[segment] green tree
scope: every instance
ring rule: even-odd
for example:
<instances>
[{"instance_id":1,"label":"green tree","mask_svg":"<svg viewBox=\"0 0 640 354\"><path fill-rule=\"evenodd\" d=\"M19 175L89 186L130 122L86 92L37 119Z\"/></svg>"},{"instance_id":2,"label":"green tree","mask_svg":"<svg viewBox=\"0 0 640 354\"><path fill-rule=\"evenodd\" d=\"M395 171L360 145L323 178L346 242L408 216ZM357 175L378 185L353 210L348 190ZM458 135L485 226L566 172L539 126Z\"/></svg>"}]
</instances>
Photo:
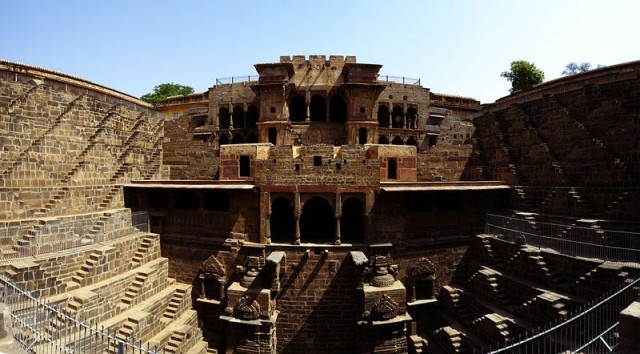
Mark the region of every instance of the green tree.
<instances>
[{"instance_id":1,"label":"green tree","mask_svg":"<svg viewBox=\"0 0 640 354\"><path fill-rule=\"evenodd\" d=\"M173 83L164 83L159 85L155 86L153 92L143 95L140 99L146 102L153 104L168 97L181 95L185 95L192 94L194 91L193 87L185 86Z\"/></svg>"},{"instance_id":2,"label":"green tree","mask_svg":"<svg viewBox=\"0 0 640 354\"><path fill-rule=\"evenodd\" d=\"M593 68L591 63L585 62L578 64L574 62L569 63L565 67L564 72L563 70L562 75L567 76L586 72L590 70ZM596 68L598 68L602 67L602 65L598 64Z\"/></svg>"},{"instance_id":3,"label":"green tree","mask_svg":"<svg viewBox=\"0 0 640 354\"><path fill-rule=\"evenodd\" d=\"M515 93L532 87L543 82L544 80L544 73L532 63L527 61L520 60L511 62L511 71L506 71L501 73L501 76L507 78L512 84L511 93Z\"/></svg>"}]
</instances>

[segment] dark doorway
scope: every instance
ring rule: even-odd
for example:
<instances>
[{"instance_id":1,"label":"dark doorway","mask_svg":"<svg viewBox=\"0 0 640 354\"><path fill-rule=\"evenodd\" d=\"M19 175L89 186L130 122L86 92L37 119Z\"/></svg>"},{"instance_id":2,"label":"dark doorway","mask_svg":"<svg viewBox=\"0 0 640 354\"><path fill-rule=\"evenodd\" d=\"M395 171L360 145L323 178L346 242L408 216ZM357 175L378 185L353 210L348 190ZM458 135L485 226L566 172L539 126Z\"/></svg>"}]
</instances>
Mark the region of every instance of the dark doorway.
<instances>
[{"instance_id":1,"label":"dark doorway","mask_svg":"<svg viewBox=\"0 0 640 354\"><path fill-rule=\"evenodd\" d=\"M219 110L219 115L218 113L219 119L219 128L222 129L229 129L230 125L230 116L229 109L226 107L221 107Z\"/></svg>"},{"instance_id":2,"label":"dark doorway","mask_svg":"<svg viewBox=\"0 0 640 354\"><path fill-rule=\"evenodd\" d=\"M229 198L224 192L214 191L212 192L207 192L204 197L204 211L229 212Z\"/></svg>"},{"instance_id":3,"label":"dark doorway","mask_svg":"<svg viewBox=\"0 0 640 354\"><path fill-rule=\"evenodd\" d=\"M380 136L378 140L378 143L381 144L388 144L389 142L388 138L385 136Z\"/></svg>"},{"instance_id":4,"label":"dark doorway","mask_svg":"<svg viewBox=\"0 0 640 354\"><path fill-rule=\"evenodd\" d=\"M397 136L392 140L392 144L395 145L403 145L403 141L401 137Z\"/></svg>"},{"instance_id":5,"label":"dark doorway","mask_svg":"<svg viewBox=\"0 0 640 354\"><path fill-rule=\"evenodd\" d=\"M340 222L341 240L345 243L362 243L364 239L364 223L365 219L364 214L364 205L358 198L350 197L342 204L342 214Z\"/></svg>"},{"instance_id":6,"label":"dark doorway","mask_svg":"<svg viewBox=\"0 0 640 354\"><path fill-rule=\"evenodd\" d=\"M165 190L161 189L154 189L151 193L149 199L149 207L154 208L167 208L169 204L170 198L168 194Z\"/></svg>"},{"instance_id":7,"label":"dark doorway","mask_svg":"<svg viewBox=\"0 0 640 354\"><path fill-rule=\"evenodd\" d=\"M243 109L244 108L240 106L236 106L233 110L233 116L232 114L233 124L234 128L243 128L245 127L245 123L244 118L245 120L245 115Z\"/></svg>"},{"instance_id":8,"label":"dark doorway","mask_svg":"<svg viewBox=\"0 0 640 354\"><path fill-rule=\"evenodd\" d=\"M251 176L250 171L250 156L248 155L241 155L239 159L239 176L242 177L249 177Z\"/></svg>"},{"instance_id":9,"label":"dark doorway","mask_svg":"<svg viewBox=\"0 0 640 354\"><path fill-rule=\"evenodd\" d=\"M259 111L256 105L250 105L248 108L247 116L248 126L250 128L255 128L257 125L258 120L259 122Z\"/></svg>"},{"instance_id":10,"label":"dark doorway","mask_svg":"<svg viewBox=\"0 0 640 354\"><path fill-rule=\"evenodd\" d=\"M310 120L316 122L321 122L326 121L326 105L324 97L317 94L311 97L310 108Z\"/></svg>"},{"instance_id":11,"label":"dark doorway","mask_svg":"<svg viewBox=\"0 0 640 354\"><path fill-rule=\"evenodd\" d=\"M406 145L417 146L417 142L415 138L413 137L409 137L407 140Z\"/></svg>"},{"instance_id":12,"label":"dark doorway","mask_svg":"<svg viewBox=\"0 0 640 354\"><path fill-rule=\"evenodd\" d=\"M287 242L293 242L295 238L295 220L292 202L288 199L283 197L279 197L272 202L270 222L271 240L278 243Z\"/></svg>"},{"instance_id":13,"label":"dark doorway","mask_svg":"<svg viewBox=\"0 0 640 354\"><path fill-rule=\"evenodd\" d=\"M219 139L219 146L229 144L229 140L227 135L225 134L223 134Z\"/></svg>"},{"instance_id":14,"label":"dark doorway","mask_svg":"<svg viewBox=\"0 0 640 354\"><path fill-rule=\"evenodd\" d=\"M174 197L174 205L175 209L194 210L198 210L200 203L200 198L196 192L190 191L186 191L177 191Z\"/></svg>"},{"instance_id":15,"label":"dark doorway","mask_svg":"<svg viewBox=\"0 0 640 354\"><path fill-rule=\"evenodd\" d=\"M246 141L248 143L256 143L258 142L258 138L255 133L251 133L248 137Z\"/></svg>"},{"instance_id":16,"label":"dark doorway","mask_svg":"<svg viewBox=\"0 0 640 354\"><path fill-rule=\"evenodd\" d=\"M277 129L275 128L269 128L268 133L268 142L274 145L278 145L276 144L277 140Z\"/></svg>"},{"instance_id":17,"label":"dark doorway","mask_svg":"<svg viewBox=\"0 0 640 354\"><path fill-rule=\"evenodd\" d=\"M380 105L378 109L378 121L379 127L385 127L385 128L389 126L389 121L388 123L389 117L389 110L387 106L385 105Z\"/></svg>"},{"instance_id":18,"label":"dark doorway","mask_svg":"<svg viewBox=\"0 0 640 354\"><path fill-rule=\"evenodd\" d=\"M290 121L304 121L306 118L306 104L305 99L302 95L297 95L292 98L289 107L289 116Z\"/></svg>"},{"instance_id":19,"label":"dark doorway","mask_svg":"<svg viewBox=\"0 0 640 354\"><path fill-rule=\"evenodd\" d=\"M333 209L327 201L320 197L313 197L306 202L303 207L300 220L301 240L303 242L310 242L325 243L329 242L333 243L335 240L335 218Z\"/></svg>"},{"instance_id":20,"label":"dark doorway","mask_svg":"<svg viewBox=\"0 0 640 354\"><path fill-rule=\"evenodd\" d=\"M397 160L395 159L388 159L387 174L387 178L391 180L393 180L397 179Z\"/></svg>"},{"instance_id":21,"label":"dark doorway","mask_svg":"<svg viewBox=\"0 0 640 354\"><path fill-rule=\"evenodd\" d=\"M360 128L359 131L359 139L358 137L359 144L366 144L367 142L368 135L367 133L367 129L365 128Z\"/></svg>"},{"instance_id":22,"label":"dark doorway","mask_svg":"<svg viewBox=\"0 0 640 354\"><path fill-rule=\"evenodd\" d=\"M241 144L245 141L244 140L240 134L235 134L232 139L231 143L234 144Z\"/></svg>"},{"instance_id":23,"label":"dark doorway","mask_svg":"<svg viewBox=\"0 0 640 354\"><path fill-rule=\"evenodd\" d=\"M330 113L329 117L332 122L346 122L347 109L346 104L342 96L336 95L331 98L330 105Z\"/></svg>"},{"instance_id":24,"label":"dark doorway","mask_svg":"<svg viewBox=\"0 0 640 354\"><path fill-rule=\"evenodd\" d=\"M404 117L403 108L400 106L395 106L393 107L392 118L392 127L395 128L403 128L404 121Z\"/></svg>"}]
</instances>

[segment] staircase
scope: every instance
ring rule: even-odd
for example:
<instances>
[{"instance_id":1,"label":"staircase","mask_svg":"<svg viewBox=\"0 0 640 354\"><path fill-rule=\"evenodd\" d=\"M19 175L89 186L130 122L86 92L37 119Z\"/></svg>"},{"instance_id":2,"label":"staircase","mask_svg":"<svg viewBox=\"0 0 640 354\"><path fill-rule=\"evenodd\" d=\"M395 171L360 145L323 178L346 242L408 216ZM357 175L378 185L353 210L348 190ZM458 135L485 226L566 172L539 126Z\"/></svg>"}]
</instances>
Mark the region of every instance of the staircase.
<instances>
[{"instance_id":1,"label":"staircase","mask_svg":"<svg viewBox=\"0 0 640 354\"><path fill-rule=\"evenodd\" d=\"M148 276L148 274L144 272L138 272L135 277L131 284L127 288L124 292L124 296L121 298L118 306L123 310L134 304L135 300L143 286Z\"/></svg>"},{"instance_id":2,"label":"staircase","mask_svg":"<svg viewBox=\"0 0 640 354\"><path fill-rule=\"evenodd\" d=\"M169 323L176 319L181 311L181 306L184 300L187 293L188 287L177 287L174 294L166 308L163 314L163 318L161 320L167 323Z\"/></svg>"},{"instance_id":3,"label":"staircase","mask_svg":"<svg viewBox=\"0 0 640 354\"><path fill-rule=\"evenodd\" d=\"M85 285L85 278L92 273L96 267L100 264L104 257L104 250L94 250L85 261L85 262L81 267L75 274L71 276L71 280L67 284L67 289L70 290L76 289L80 287Z\"/></svg>"},{"instance_id":4,"label":"staircase","mask_svg":"<svg viewBox=\"0 0 640 354\"><path fill-rule=\"evenodd\" d=\"M143 264L143 260L144 256L148 253L149 249L153 246L155 238L152 236L144 236L140 242L132 259L130 263L131 269L135 268Z\"/></svg>"}]
</instances>

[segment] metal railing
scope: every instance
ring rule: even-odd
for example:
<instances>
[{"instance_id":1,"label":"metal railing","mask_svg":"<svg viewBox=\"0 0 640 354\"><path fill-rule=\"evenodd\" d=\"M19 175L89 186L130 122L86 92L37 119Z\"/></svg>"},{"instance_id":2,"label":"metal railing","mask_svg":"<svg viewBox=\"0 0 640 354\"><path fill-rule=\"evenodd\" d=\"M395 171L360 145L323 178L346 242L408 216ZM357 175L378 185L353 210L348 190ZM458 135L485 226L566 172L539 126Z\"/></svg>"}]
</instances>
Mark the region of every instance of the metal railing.
<instances>
[{"instance_id":1,"label":"metal railing","mask_svg":"<svg viewBox=\"0 0 640 354\"><path fill-rule=\"evenodd\" d=\"M498 234L506 240L525 243L532 246L542 248L550 248L566 255L592 258L610 261L640 263L640 233L626 231L610 230L578 225L538 221L493 214L486 215L485 232L491 234Z\"/></svg>"},{"instance_id":2,"label":"metal railing","mask_svg":"<svg viewBox=\"0 0 640 354\"><path fill-rule=\"evenodd\" d=\"M247 75L243 76L237 76L221 78L216 78L216 85L241 83L245 82L258 81L259 77L258 75Z\"/></svg>"},{"instance_id":3,"label":"metal railing","mask_svg":"<svg viewBox=\"0 0 640 354\"><path fill-rule=\"evenodd\" d=\"M12 335L28 353L103 353L110 352L120 354L124 353L153 354L164 353L164 348L152 347L131 337L122 339L117 331L111 328L106 328L90 321L82 321L66 311L58 308L56 306L34 296L29 292L21 289L9 279L4 276L0 275L0 282L2 301L9 309Z\"/></svg>"},{"instance_id":4,"label":"metal railing","mask_svg":"<svg viewBox=\"0 0 640 354\"><path fill-rule=\"evenodd\" d=\"M391 82L400 83L408 85L420 85L420 79L418 78L412 78L395 76L383 75L378 75L377 80L383 82Z\"/></svg>"},{"instance_id":5,"label":"metal railing","mask_svg":"<svg viewBox=\"0 0 640 354\"><path fill-rule=\"evenodd\" d=\"M521 334L515 341L496 349L491 349L482 351L491 354L508 353L599 353L610 352L618 343L619 338L617 331L619 313L638 298L638 287L640 283L640 278L617 290L603 296L573 311L568 320L559 319L554 322L542 326L530 332Z\"/></svg>"}]
</instances>

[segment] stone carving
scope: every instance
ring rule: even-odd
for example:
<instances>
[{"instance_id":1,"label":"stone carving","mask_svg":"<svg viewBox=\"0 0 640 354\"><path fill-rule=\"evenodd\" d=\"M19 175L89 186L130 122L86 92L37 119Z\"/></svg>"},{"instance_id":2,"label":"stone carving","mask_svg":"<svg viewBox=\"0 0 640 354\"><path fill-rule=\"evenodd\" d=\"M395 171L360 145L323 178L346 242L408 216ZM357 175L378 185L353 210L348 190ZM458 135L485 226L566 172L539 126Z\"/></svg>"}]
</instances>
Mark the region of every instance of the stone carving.
<instances>
[{"instance_id":1,"label":"stone carving","mask_svg":"<svg viewBox=\"0 0 640 354\"><path fill-rule=\"evenodd\" d=\"M245 267L239 267L239 270L243 272L243 274L240 281L240 285L246 288L248 288L254 285L260 274L260 270L264 267L265 263L264 257L250 256L247 260Z\"/></svg>"},{"instance_id":2,"label":"stone carving","mask_svg":"<svg viewBox=\"0 0 640 354\"><path fill-rule=\"evenodd\" d=\"M388 320L393 318L397 316L399 312L399 306L390 296L386 295L382 295L378 301L373 305L370 316L370 319L375 320Z\"/></svg>"},{"instance_id":3,"label":"stone carving","mask_svg":"<svg viewBox=\"0 0 640 354\"><path fill-rule=\"evenodd\" d=\"M434 276L435 268L431 261L424 257L422 257L414 264L411 270L410 274L411 278L416 279L427 279L432 280L436 277Z\"/></svg>"},{"instance_id":4,"label":"stone carving","mask_svg":"<svg viewBox=\"0 0 640 354\"><path fill-rule=\"evenodd\" d=\"M390 264L390 257L380 256L376 256L374 259L373 264L367 269L371 277L370 282L372 286L379 287L387 287L393 285L396 280L397 271L396 267Z\"/></svg>"},{"instance_id":5,"label":"stone carving","mask_svg":"<svg viewBox=\"0 0 640 354\"><path fill-rule=\"evenodd\" d=\"M258 303L248 298L247 296L243 296L234 307L234 317L244 320L255 320L260 318L260 307Z\"/></svg>"},{"instance_id":6,"label":"stone carving","mask_svg":"<svg viewBox=\"0 0 640 354\"><path fill-rule=\"evenodd\" d=\"M223 278L226 273L224 266L212 255L203 262L202 267L202 272L206 275L213 275L219 278Z\"/></svg>"}]
</instances>

